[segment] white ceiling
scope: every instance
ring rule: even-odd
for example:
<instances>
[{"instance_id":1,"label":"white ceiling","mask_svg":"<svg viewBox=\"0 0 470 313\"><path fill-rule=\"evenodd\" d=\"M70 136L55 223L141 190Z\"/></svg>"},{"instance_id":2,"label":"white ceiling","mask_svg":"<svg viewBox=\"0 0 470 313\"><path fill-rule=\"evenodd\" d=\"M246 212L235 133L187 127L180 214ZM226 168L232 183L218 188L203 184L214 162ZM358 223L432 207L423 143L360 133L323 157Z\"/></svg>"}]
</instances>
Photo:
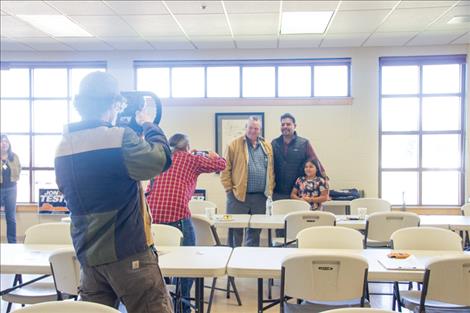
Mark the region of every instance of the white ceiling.
<instances>
[{"instance_id":1,"label":"white ceiling","mask_svg":"<svg viewBox=\"0 0 470 313\"><path fill-rule=\"evenodd\" d=\"M406 46L470 44L470 23L458 24L446 24L453 16L470 15L470 0L454 1L314 1L229 1L175 1L171 0L163 1L5 1L1 0L1 51L98 51L131 50L192 49L311 48L336 47ZM325 34L317 35L280 35L280 14L285 11L309 11L314 10L335 10L333 18ZM17 18L18 14L63 14L94 36L90 38L54 38Z\"/></svg>"}]
</instances>

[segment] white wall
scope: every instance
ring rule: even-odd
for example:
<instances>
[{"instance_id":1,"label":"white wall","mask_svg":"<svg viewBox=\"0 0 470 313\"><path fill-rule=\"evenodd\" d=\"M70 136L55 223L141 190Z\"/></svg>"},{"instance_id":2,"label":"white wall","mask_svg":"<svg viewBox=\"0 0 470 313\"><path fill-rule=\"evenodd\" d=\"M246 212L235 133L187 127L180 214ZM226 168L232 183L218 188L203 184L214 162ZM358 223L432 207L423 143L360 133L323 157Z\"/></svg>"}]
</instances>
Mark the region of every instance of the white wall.
<instances>
[{"instance_id":1,"label":"white wall","mask_svg":"<svg viewBox=\"0 0 470 313\"><path fill-rule=\"evenodd\" d=\"M201 60L230 59L305 58L352 57L352 87L353 105L326 105L283 107L275 106L226 106L222 107L210 106L185 106L165 107L161 126L169 136L176 132L189 133L193 148L215 148L215 134L214 118L215 112L265 111L265 135L269 139L279 136L279 117L282 113L291 112L297 119L299 134L311 140L317 153L327 169L333 188L355 187L366 190L366 196L378 196L378 57L383 56L397 56L457 54L466 54L470 57L470 45L456 45L452 46L436 46L401 48L388 47L380 48L294 50L280 49L203 51L123 52L53 53L2 53L2 61L58 61L103 60L108 62L108 71L119 79L122 89L129 90L134 88L134 79L133 60ZM198 187L207 189L209 199L217 203L220 209L225 207L225 196L217 174L200 176ZM470 148L470 141L467 136L467 171L466 176L467 186L470 186L468 146ZM470 113L467 109L467 120L470 121ZM466 127L468 133L470 129L468 123ZM466 199L470 194L467 189Z\"/></svg>"}]
</instances>

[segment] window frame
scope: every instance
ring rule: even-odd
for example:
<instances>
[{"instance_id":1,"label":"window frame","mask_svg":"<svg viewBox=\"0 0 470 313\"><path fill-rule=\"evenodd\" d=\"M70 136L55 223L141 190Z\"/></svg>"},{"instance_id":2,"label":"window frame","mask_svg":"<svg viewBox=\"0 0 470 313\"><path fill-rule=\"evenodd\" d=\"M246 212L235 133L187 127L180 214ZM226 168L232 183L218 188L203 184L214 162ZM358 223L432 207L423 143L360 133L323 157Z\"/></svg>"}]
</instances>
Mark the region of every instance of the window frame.
<instances>
[{"instance_id":1,"label":"window frame","mask_svg":"<svg viewBox=\"0 0 470 313\"><path fill-rule=\"evenodd\" d=\"M313 59L278 59L266 60L268 59L256 60L251 59L243 60L218 60L214 61L206 60L179 61L165 60L160 61L144 60L138 60L134 61L134 87L136 91L139 84L138 79L138 69L143 68L169 68L169 97L164 99L178 100L181 99L222 99L261 100L265 99L288 100L337 99L347 99L352 97L351 93L352 89L351 74L351 58L317 58ZM338 65L347 66L347 96L314 96L314 74L315 66L333 66ZM222 67L226 66L239 66L240 91L238 97L207 97L207 67ZM204 97L193 98L187 97L188 98L173 97L172 92L172 69L176 67L204 67L205 76L204 79ZM310 83L311 87L310 96L306 97L302 96L279 97L279 89L278 68L281 66L310 66L311 74L311 79ZM264 67L270 66L274 67L275 76L274 97L243 97L243 67Z\"/></svg>"},{"instance_id":2,"label":"window frame","mask_svg":"<svg viewBox=\"0 0 470 313\"><path fill-rule=\"evenodd\" d=\"M382 174L385 172L416 172L418 177L417 195L418 203L410 206L437 208L438 207L454 207L463 205L465 202L466 144L466 107L465 103L466 99L466 55L439 55L437 56L417 56L395 57L379 57L379 91L378 95L379 106L378 111L379 127L378 138L379 142L378 149L378 177L379 197L382 197ZM423 99L427 97L450 97L453 96L460 97L460 130L423 130ZM423 136L428 135L445 135L447 134L454 134L460 136L460 167L454 168L441 168L423 167ZM383 131L382 126L382 98L408 98L417 97L419 104L419 113L418 130L414 131ZM382 168L382 135L418 135L418 165L414 168ZM423 204L423 172L440 172L438 171L447 172L456 171L460 174L459 185L459 201L457 205L453 204ZM459 64L460 68L460 93L445 93L427 94L423 93L423 66L428 65L443 65L446 64ZM413 65L418 66L419 72L419 88L417 94L404 94L382 95L382 66L401 66L405 65Z\"/></svg>"},{"instance_id":3,"label":"window frame","mask_svg":"<svg viewBox=\"0 0 470 313\"><path fill-rule=\"evenodd\" d=\"M38 203L34 201L35 196L34 193L35 188L34 183L34 172L41 171L54 171L55 167L41 166L33 166L34 156L34 138L37 136L53 136L62 135L62 132L33 132L33 102L40 100L46 101L50 100L63 101L67 103L67 123L70 123L70 109L73 104L73 99L74 95L71 95L71 70L79 68L90 68L103 69L107 72L107 65L106 61L49 62L5 62L1 61L1 70L9 69L24 68L28 69L28 76L29 80L28 89L28 97L1 97L0 100L13 101L27 101L29 106L29 132L5 132L6 136L13 135L19 135L28 136L29 144L29 163L26 167L24 162L21 167L22 171L28 171L29 177L29 202L17 202L20 203L31 204ZM37 97L33 96L33 73L34 69L50 69L57 68L66 69L67 73L67 93L66 97Z\"/></svg>"}]
</instances>

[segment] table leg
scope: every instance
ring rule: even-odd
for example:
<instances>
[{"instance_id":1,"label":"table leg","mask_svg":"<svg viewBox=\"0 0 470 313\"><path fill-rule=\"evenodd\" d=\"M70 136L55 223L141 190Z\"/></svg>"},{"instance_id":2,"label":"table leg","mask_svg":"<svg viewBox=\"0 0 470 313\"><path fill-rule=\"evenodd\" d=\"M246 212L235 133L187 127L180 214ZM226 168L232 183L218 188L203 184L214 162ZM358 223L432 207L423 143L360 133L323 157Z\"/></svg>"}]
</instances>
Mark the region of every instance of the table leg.
<instances>
[{"instance_id":1,"label":"table leg","mask_svg":"<svg viewBox=\"0 0 470 313\"><path fill-rule=\"evenodd\" d=\"M272 229L268 229L268 247L272 247Z\"/></svg>"},{"instance_id":2,"label":"table leg","mask_svg":"<svg viewBox=\"0 0 470 313\"><path fill-rule=\"evenodd\" d=\"M204 311L204 279L205 278L201 277L195 279L195 298L196 306L195 311L198 313L203 313Z\"/></svg>"},{"instance_id":3,"label":"table leg","mask_svg":"<svg viewBox=\"0 0 470 313\"><path fill-rule=\"evenodd\" d=\"M257 301L258 307L258 313L262 313L263 311L263 278L258 278L258 303Z\"/></svg>"}]
</instances>

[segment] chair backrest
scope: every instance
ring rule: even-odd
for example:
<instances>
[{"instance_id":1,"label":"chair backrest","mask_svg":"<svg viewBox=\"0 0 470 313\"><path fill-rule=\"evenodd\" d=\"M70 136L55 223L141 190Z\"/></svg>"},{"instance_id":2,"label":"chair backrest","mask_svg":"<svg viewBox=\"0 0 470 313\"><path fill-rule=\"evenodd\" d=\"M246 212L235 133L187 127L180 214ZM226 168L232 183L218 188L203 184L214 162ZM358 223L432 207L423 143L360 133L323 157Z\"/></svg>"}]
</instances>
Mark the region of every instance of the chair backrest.
<instances>
[{"instance_id":1,"label":"chair backrest","mask_svg":"<svg viewBox=\"0 0 470 313\"><path fill-rule=\"evenodd\" d=\"M299 212L293 212L286 215L284 219L285 221L285 230L286 236L285 236L288 240L292 240L296 238L297 234L302 230L307 228L319 226L335 226L336 220L336 216L330 212L314 211L303 211Z\"/></svg>"},{"instance_id":2,"label":"chair backrest","mask_svg":"<svg viewBox=\"0 0 470 313\"><path fill-rule=\"evenodd\" d=\"M319 226L317 227L311 227L300 231L297 235L297 241L299 249L300 248L329 249L344 249L363 250L363 235L357 230L349 228L337 226Z\"/></svg>"},{"instance_id":3,"label":"chair backrest","mask_svg":"<svg viewBox=\"0 0 470 313\"><path fill-rule=\"evenodd\" d=\"M410 228L405 228L395 231L391 236L391 238L393 249L400 250L434 250L457 251L462 251L462 240L460 236L450 230L432 227L408 227Z\"/></svg>"},{"instance_id":4,"label":"chair backrest","mask_svg":"<svg viewBox=\"0 0 470 313\"><path fill-rule=\"evenodd\" d=\"M370 214L376 212L389 212L391 209L391 204L387 201L382 199L376 198L359 198L351 201L350 206L350 214L353 215L357 215L358 213L358 208L367 208L367 214Z\"/></svg>"},{"instance_id":5,"label":"chair backrest","mask_svg":"<svg viewBox=\"0 0 470 313\"><path fill-rule=\"evenodd\" d=\"M55 223L43 223L35 225L27 229L25 233L25 237L24 244L72 244L71 232L70 227L72 226L68 223L57 222Z\"/></svg>"},{"instance_id":6,"label":"chair backrest","mask_svg":"<svg viewBox=\"0 0 470 313\"><path fill-rule=\"evenodd\" d=\"M190 200L189 203L189 208L192 214L206 214L205 209L208 208L212 208L216 209L216 214L217 212L217 208L216 204L210 201L204 200Z\"/></svg>"},{"instance_id":7,"label":"chair backrest","mask_svg":"<svg viewBox=\"0 0 470 313\"><path fill-rule=\"evenodd\" d=\"M396 311L393 311L383 309L367 308L343 308L341 309L336 309L325 311L322 312L325 313L392 313Z\"/></svg>"},{"instance_id":8,"label":"chair backrest","mask_svg":"<svg viewBox=\"0 0 470 313\"><path fill-rule=\"evenodd\" d=\"M54 252L50 255L49 260L54 280L55 286L57 291L71 295L78 295L78 289L80 285L80 265L77 258L76 259L76 254L73 248L63 249Z\"/></svg>"},{"instance_id":9,"label":"chair backrest","mask_svg":"<svg viewBox=\"0 0 470 313\"><path fill-rule=\"evenodd\" d=\"M463 205L461 209L462 209L462 215L466 216L470 216L470 203L466 203L468 204Z\"/></svg>"},{"instance_id":10,"label":"chair backrest","mask_svg":"<svg viewBox=\"0 0 470 313\"><path fill-rule=\"evenodd\" d=\"M448 256L431 259L426 265L426 271L423 283L422 301L426 299L427 301L431 300L470 307L470 255L464 255L460 256Z\"/></svg>"},{"instance_id":11,"label":"chair backrest","mask_svg":"<svg viewBox=\"0 0 470 313\"><path fill-rule=\"evenodd\" d=\"M85 312L90 313L119 313L119 311L111 307L96 303L91 302L79 301L54 301L48 302L40 303L25 307L13 312L24 313L61 313L65 312L70 313L81 313Z\"/></svg>"},{"instance_id":12,"label":"chair backrest","mask_svg":"<svg viewBox=\"0 0 470 313\"><path fill-rule=\"evenodd\" d=\"M409 212L375 212L368 216L366 223L366 227L365 238L384 242L388 242L392 233L399 229L403 228L412 227L418 227L420 222L420 218L417 214Z\"/></svg>"},{"instance_id":13,"label":"chair backrest","mask_svg":"<svg viewBox=\"0 0 470 313\"><path fill-rule=\"evenodd\" d=\"M151 224L151 230L153 239L156 246L180 246L183 238L183 233L177 228L173 226L162 224Z\"/></svg>"},{"instance_id":14,"label":"chair backrest","mask_svg":"<svg viewBox=\"0 0 470 313\"><path fill-rule=\"evenodd\" d=\"M284 200L279 200L273 201L272 206L273 204L272 211L273 215L284 215L292 212L305 211L309 211L311 207L309 206L311 205L306 202L301 200L289 199L282 199Z\"/></svg>"},{"instance_id":15,"label":"chair backrest","mask_svg":"<svg viewBox=\"0 0 470 313\"><path fill-rule=\"evenodd\" d=\"M286 258L282 263L281 282L281 299L282 295L312 301L340 301L364 298L365 294L365 285L367 278L368 263L366 259L361 256L355 255L345 255L330 254L326 255L297 255Z\"/></svg>"},{"instance_id":16,"label":"chair backrest","mask_svg":"<svg viewBox=\"0 0 470 313\"><path fill-rule=\"evenodd\" d=\"M196 239L196 246L213 246L220 245L220 241L215 228L211 222L206 216L202 215L192 215L192 221L194 228Z\"/></svg>"}]
</instances>

